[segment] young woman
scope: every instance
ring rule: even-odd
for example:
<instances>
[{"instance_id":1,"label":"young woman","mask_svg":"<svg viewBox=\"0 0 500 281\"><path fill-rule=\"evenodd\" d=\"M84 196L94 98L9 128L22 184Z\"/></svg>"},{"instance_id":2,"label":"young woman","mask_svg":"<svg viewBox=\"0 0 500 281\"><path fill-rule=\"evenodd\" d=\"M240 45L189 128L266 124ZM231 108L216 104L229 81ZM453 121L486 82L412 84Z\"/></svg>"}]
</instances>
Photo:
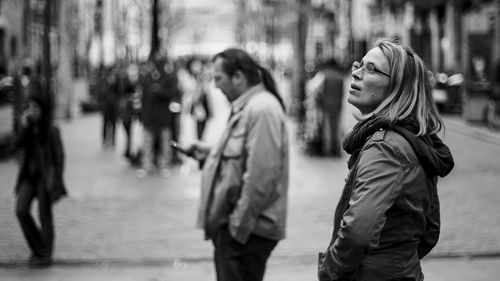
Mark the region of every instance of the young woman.
<instances>
[{"instance_id":1,"label":"young woman","mask_svg":"<svg viewBox=\"0 0 500 281\"><path fill-rule=\"evenodd\" d=\"M50 265L52 261L54 238L54 230L52 212L52 204L66 194L66 190L63 179L64 152L59 130L53 123L53 101L42 89L40 82L36 79L31 82L28 95L27 107L22 117L22 132L16 144L23 152L18 178L15 188L16 200L16 214L32 254L29 263L36 265ZM35 197L38 201L40 224L40 229L36 224L30 212L31 205Z\"/></svg>"},{"instance_id":2,"label":"young woman","mask_svg":"<svg viewBox=\"0 0 500 281\"><path fill-rule=\"evenodd\" d=\"M439 203L437 189L437 176L445 177L452 169L454 164L450 151L436 135L443 127L443 123L433 102L426 68L423 62L410 48L385 40L377 43L375 48L371 49L360 62L355 62L352 67L352 82L350 87L348 101L360 111L363 118L344 139L343 149L351 155L348 161L349 172L342 195L335 211L332 239L325 253L320 253L318 273L319 280L423 280L420 261L437 244L440 228Z\"/></svg>"}]
</instances>

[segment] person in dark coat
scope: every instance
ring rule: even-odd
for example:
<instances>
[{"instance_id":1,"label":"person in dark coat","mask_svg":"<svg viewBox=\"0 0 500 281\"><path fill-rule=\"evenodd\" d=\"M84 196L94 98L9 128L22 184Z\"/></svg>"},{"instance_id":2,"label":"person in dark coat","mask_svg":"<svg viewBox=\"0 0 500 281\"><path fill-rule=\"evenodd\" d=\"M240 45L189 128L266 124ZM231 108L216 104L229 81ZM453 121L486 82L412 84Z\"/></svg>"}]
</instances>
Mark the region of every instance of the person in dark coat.
<instances>
[{"instance_id":1,"label":"person in dark coat","mask_svg":"<svg viewBox=\"0 0 500 281\"><path fill-rule=\"evenodd\" d=\"M15 135L19 133L21 129L21 118L23 113L28 87L33 71L31 63L28 61L24 62L22 67L21 74L15 80L15 88L16 90L13 103L14 119L14 129Z\"/></svg>"},{"instance_id":2,"label":"person in dark coat","mask_svg":"<svg viewBox=\"0 0 500 281\"><path fill-rule=\"evenodd\" d=\"M52 210L52 204L67 194L63 178L64 160L64 151L59 129L53 123L53 100L42 88L39 80L35 78L30 83L27 100L28 107L24 112L22 118L22 130L15 144L16 148L24 152L21 160L18 178L15 186L16 204L16 215L31 252L30 263L36 265L51 265L54 243L54 230ZM38 204L40 223L40 229L36 224L30 212L31 205L34 199L38 199Z\"/></svg>"},{"instance_id":3,"label":"person in dark coat","mask_svg":"<svg viewBox=\"0 0 500 281\"><path fill-rule=\"evenodd\" d=\"M105 147L114 147L115 143L116 121L117 123L118 116L120 93L120 86L117 71L113 67L102 73L101 71L101 76L99 84L99 90L100 104L103 116L102 133L102 142Z\"/></svg>"},{"instance_id":4,"label":"person in dark coat","mask_svg":"<svg viewBox=\"0 0 500 281\"><path fill-rule=\"evenodd\" d=\"M120 73L118 77L119 81L119 116L122 124L125 131L125 141L124 156L131 161L133 157L132 150L132 124L134 120L138 118L133 105L133 101L135 93L136 87L136 82L130 76L128 72L124 68Z\"/></svg>"},{"instance_id":5,"label":"person in dark coat","mask_svg":"<svg viewBox=\"0 0 500 281\"><path fill-rule=\"evenodd\" d=\"M343 98L344 94L344 74L340 69L335 59L331 58L324 63L323 71L324 75L323 90L319 97L318 104L323 113L322 134L322 154L327 156L340 157L341 155L341 139L339 126L340 122Z\"/></svg>"},{"instance_id":6,"label":"person in dark coat","mask_svg":"<svg viewBox=\"0 0 500 281\"><path fill-rule=\"evenodd\" d=\"M155 57L150 65L150 69L142 78L141 84L142 90L142 120L144 129L142 167L136 173L138 177L143 177L152 172L155 162L155 143L158 143L158 152L156 156L157 164L159 170L162 176L168 176L170 167L172 163L172 149L170 145L172 138L172 132L173 114L170 108L172 102L179 99L180 93L177 76L171 63L166 59L159 57Z\"/></svg>"},{"instance_id":7,"label":"person in dark coat","mask_svg":"<svg viewBox=\"0 0 500 281\"><path fill-rule=\"evenodd\" d=\"M440 231L440 212L437 186L438 176L443 177L449 174L453 168L454 162L450 150L437 135L444 125L432 98L427 68L421 58L411 49L383 39L358 62L352 64L352 81L347 100L361 112L361 120L344 139L343 148L350 156L348 163L349 171L342 194L335 210L332 238L325 252L319 254L318 277L319 281L345 280L366 281L407 280L423 281L424 277L420 262L437 244Z\"/></svg>"}]
</instances>

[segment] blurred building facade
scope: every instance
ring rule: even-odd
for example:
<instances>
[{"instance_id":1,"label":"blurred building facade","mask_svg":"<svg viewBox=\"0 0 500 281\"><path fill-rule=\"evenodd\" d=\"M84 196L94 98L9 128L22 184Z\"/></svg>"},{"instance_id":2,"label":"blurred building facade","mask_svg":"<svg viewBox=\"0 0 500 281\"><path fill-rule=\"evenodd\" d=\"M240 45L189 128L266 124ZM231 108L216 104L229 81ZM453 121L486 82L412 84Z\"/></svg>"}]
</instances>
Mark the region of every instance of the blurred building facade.
<instances>
[{"instance_id":1,"label":"blurred building facade","mask_svg":"<svg viewBox=\"0 0 500 281\"><path fill-rule=\"evenodd\" d=\"M331 54L341 60L348 60L359 59L380 38L398 38L402 43L412 46L425 61L433 71L467 73L469 55L471 46L479 43L477 37L484 37L481 44L492 52L489 58L493 61L500 58L500 40L499 36L500 16L500 2L496 0L384 0L344 0L326 1L311 1L312 10L309 14L309 30L308 37L314 40L308 40L307 55L308 59L317 57L321 58L325 54ZM314 12L319 9L326 10L327 20ZM329 51L329 44L333 45L333 50ZM318 47L324 44L326 48Z\"/></svg>"},{"instance_id":2,"label":"blurred building facade","mask_svg":"<svg viewBox=\"0 0 500 281\"><path fill-rule=\"evenodd\" d=\"M448 74L461 73L466 79L463 95L465 109L473 102L476 89L473 85L479 76L487 82L493 75L495 65L500 59L500 0L297 0L293 1L277 0L238 0L237 8L236 38L240 45L272 62L276 53L288 55L285 59L294 68L294 95L297 100L294 105L300 107L304 90L302 81L308 78L308 73L314 73L319 62L329 57L333 57L348 67L353 60L360 59L380 38L394 38L406 45L410 45L424 60L433 72L443 72ZM291 47L290 52L283 52L282 42L288 42ZM481 75L476 74L478 66L482 71ZM305 75L301 70L302 66L307 69Z\"/></svg>"},{"instance_id":3,"label":"blurred building facade","mask_svg":"<svg viewBox=\"0 0 500 281\"><path fill-rule=\"evenodd\" d=\"M0 1L0 63L8 69L14 68L19 64L24 51L23 48L23 41L27 40L23 34L23 20L24 6L22 1Z\"/></svg>"},{"instance_id":4,"label":"blurred building facade","mask_svg":"<svg viewBox=\"0 0 500 281\"><path fill-rule=\"evenodd\" d=\"M42 56L42 46L44 30L44 13L45 1L41 0L7 0L5 1L0 1L0 62L11 74L17 71L24 59L30 59L34 62L39 61ZM51 18L50 29L51 53L53 60L53 64L57 63L58 40L57 36L58 14L58 8L60 4L58 0L53 0L51 3L51 12L53 16Z\"/></svg>"},{"instance_id":5,"label":"blurred building facade","mask_svg":"<svg viewBox=\"0 0 500 281\"><path fill-rule=\"evenodd\" d=\"M236 42L243 48L250 52L262 62L264 62L270 67L274 69L278 64L281 65L288 63L293 58L294 52L294 47L293 42L296 29L297 14L296 11L297 7L293 1L271 0L252 0L248 1L242 0L237 0L236 17Z\"/></svg>"},{"instance_id":6,"label":"blurred building facade","mask_svg":"<svg viewBox=\"0 0 500 281\"><path fill-rule=\"evenodd\" d=\"M237 17L235 1L214 0L210 1L184 0L171 1L170 13L177 17L171 24L168 43L169 52L174 56L197 55L210 57L219 52L227 48L236 46L237 28Z\"/></svg>"},{"instance_id":7,"label":"blurred building facade","mask_svg":"<svg viewBox=\"0 0 500 281\"><path fill-rule=\"evenodd\" d=\"M496 65L500 60L500 0L427 0L423 1L399 0L356 0L351 2L350 19L350 25L353 31L346 33L352 36L346 49L340 52L340 58L359 59L379 38L395 38L412 47L424 60L434 73L445 73L449 75L457 73L463 74L465 78L465 83L460 92L464 117L469 120L481 120L485 103L491 90L491 80L494 75ZM339 38L341 42L345 41L339 32ZM346 46L340 43L338 47Z\"/></svg>"}]
</instances>

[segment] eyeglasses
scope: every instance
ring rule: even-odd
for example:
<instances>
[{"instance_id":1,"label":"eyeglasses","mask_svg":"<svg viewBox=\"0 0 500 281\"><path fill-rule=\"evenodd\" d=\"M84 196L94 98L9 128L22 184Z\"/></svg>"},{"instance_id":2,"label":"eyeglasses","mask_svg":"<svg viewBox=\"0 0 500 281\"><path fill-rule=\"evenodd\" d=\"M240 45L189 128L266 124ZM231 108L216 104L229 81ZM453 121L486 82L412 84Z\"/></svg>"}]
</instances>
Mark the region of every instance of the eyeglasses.
<instances>
[{"instance_id":1,"label":"eyeglasses","mask_svg":"<svg viewBox=\"0 0 500 281\"><path fill-rule=\"evenodd\" d=\"M376 72L377 72L384 75L388 77L392 77L390 75L384 72L379 70L371 63L369 63L365 65L357 61L356 61L352 63L351 71L353 72L360 69L363 69L363 72L368 72L369 74L373 74Z\"/></svg>"}]
</instances>

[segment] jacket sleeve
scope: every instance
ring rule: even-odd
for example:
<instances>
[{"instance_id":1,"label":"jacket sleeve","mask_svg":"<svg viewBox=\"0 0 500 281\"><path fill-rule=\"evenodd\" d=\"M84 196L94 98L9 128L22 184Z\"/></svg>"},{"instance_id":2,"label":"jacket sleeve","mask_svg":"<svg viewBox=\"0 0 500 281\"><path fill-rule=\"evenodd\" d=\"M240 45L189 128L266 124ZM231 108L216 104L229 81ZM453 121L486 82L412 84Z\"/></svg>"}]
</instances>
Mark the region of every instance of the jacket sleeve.
<instances>
[{"instance_id":1,"label":"jacket sleeve","mask_svg":"<svg viewBox=\"0 0 500 281\"><path fill-rule=\"evenodd\" d=\"M65 159L64 149L59 129L54 126L52 136L52 147L54 170L54 186L52 191L51 196L52 201L55 201L59 199L67 193L64 183L63 176L64 171Z\"/></svg>"},{"instance_id":2,"label":"jacket sleeve","mask_svg":"<svg viewBox=\"0 0 500 281\"><path fill-rule=\"evenodd\" d=\"M243 181L240 198L238 200L235 208L229 218L229 229L233 238L241 243L246 243L251 233L254 228L258 217L272 198L276 188L276 180L280 172L282 155L281 154L282 149L281 146L285 137L283 128L284 124L279 116L280 113L275 111L270 107L263 106L250 113L247 125L247 137L244 146L244 152L246 157L245 170L243 174Z\"/></svg>"},{"instance_id":3,"label":"jacket sleeve","mask_svg":"<svg viewBox=\"0 0 500 281\"><path fill-rule=\"evenodd\" d=\"M436 185L432 185L430 194L431 194L430 210L426 215L426 227L424 235L421 239L417 249L419 259L424 258L434 247L437 243L439 238L440 228L440 215L439 200ZM435 177L433 180L438 181Z\"/></svg>"},{"instance_id":4,"label":"jacket sleeve","mask_svg":"<svg viewBox=\"0 0 500 281\"><path fill-rule=\"evenodd\" d=\"M54 158L55 169L57 177L58 178L62 178L62 177L64 170L64 166L65 158L64 149L62 141L60 132L58 128L54 128L53 132Z\"/></svg>"},{"instance_id":5,"label":"jacket sleeve","mask_svg":"<svg viewBox=\"0 0 500 281\"><path fill-rule=\"evenodd\" d=\"M352 277L355 273L361 262L370 249L378 245L381 231L385 224L386 212L392 205L401 189L403 177L403 167L400 161L395 148L385 141L374 141L361 152L353 189L349 202L349 208L343 215L338 233L338 238L334 241L320 261L320 265L318 273L319 280L334 280Z\"/></svg>"}]
</instances>

